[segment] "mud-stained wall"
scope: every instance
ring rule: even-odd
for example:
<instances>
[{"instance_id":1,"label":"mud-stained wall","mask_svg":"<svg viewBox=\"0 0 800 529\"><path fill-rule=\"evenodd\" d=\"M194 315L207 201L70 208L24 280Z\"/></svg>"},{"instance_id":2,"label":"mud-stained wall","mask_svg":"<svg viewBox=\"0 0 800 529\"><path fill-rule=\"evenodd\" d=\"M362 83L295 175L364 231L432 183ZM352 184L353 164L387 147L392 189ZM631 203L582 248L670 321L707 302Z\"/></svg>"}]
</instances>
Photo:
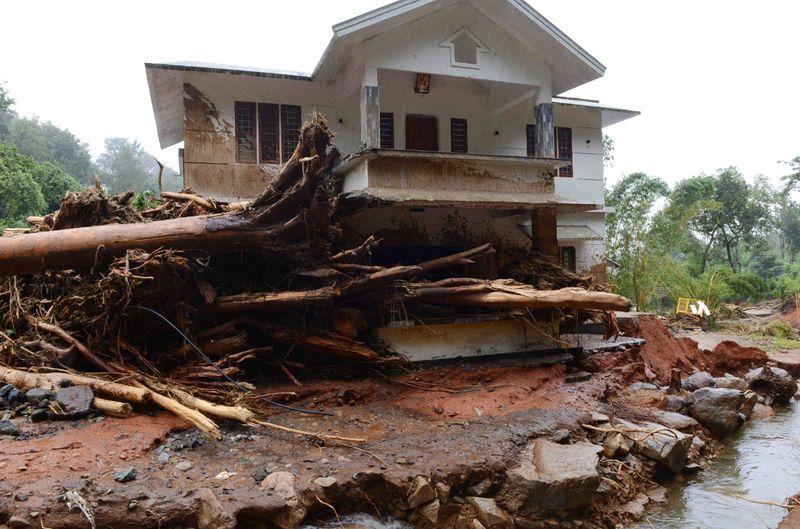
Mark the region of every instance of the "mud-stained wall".
<instances>
[{"instance_id":1,"label":"mud-stained wall","mask_svg":"<svg viewBox=\"0 0 800 529\"><path fill-rule=\"evenodd\" d=\"M607 283L605 241L605 213L599 212L586 212L584 213L564 214L558 215L558 224L564 226L586 226L599 235L603 239L576 241L559 241L559 246L575 247L576 251L576 269L578 273L590 275L600 282Z\"/></svg>"}]
</instances>

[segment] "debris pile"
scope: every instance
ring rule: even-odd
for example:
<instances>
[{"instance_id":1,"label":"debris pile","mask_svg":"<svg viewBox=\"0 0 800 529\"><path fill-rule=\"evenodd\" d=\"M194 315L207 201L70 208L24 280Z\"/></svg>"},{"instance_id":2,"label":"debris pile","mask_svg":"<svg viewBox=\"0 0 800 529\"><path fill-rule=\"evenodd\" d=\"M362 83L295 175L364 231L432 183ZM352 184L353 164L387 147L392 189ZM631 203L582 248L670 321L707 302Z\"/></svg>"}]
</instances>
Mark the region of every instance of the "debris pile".
<instances>
[{"instance_id":1,"label":"debris pile","mask_svg":"<svg viewBox=\"0 0 800 529\"><path fill-rule=\"evenodd\" d=\"M379 266L370 262L370 250L380 242L370 237L358 248L340 249L341 228L334 220L337 200L331 169L338 152L328 148L334 135L323 116L317 115L303 127L297 150L262 194L248 205L222 203L187 193L163 194L167 201L140 214L132 207L129 193L107 199L100 188L66 195L60 212L42 221L38 232L0 241L0 331L0 379L22 390L56 391L68 385L89 387L104 399L133 404L153 403L177 413L208 433L219 433L210 416L262 424L251 410L266 411L266 406L288 406L252 393L253 386L240 380L269 374L286 377L298 384L297 373L332 367L339 374L358 370L358 364L372 366L403 361L371 332L401 315L420 319L485 314L556 321L572 326L591 317L615 326L607 311L628 309L628 300L592 287L587 280L533 257L509 271L506 279L482 279L459 276L462 266L493 255L491 243L428 261Z\"/></svg>"}]
</instances>

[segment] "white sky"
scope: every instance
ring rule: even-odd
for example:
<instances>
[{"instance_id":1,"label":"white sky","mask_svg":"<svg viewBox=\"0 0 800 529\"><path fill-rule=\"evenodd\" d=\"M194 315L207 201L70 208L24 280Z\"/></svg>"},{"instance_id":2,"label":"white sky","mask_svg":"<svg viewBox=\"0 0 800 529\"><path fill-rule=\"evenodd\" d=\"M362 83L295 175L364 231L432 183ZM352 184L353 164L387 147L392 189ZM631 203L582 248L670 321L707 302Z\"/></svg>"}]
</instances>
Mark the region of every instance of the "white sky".
<instances>
[{"instance_id":1,"label":"white sky","mask_svg":"<svg viewBox=\"0 0 800 529\"><path fill-rule=\"evenodd\" d=\"M631 0L528 0L531 5L607 66L605 77L565 94L641 111L641 116L606 129L616 142L616 164L606 173L611 183L628 172L643 171L672 181L734 164L750 177L762 172L776 179L789 171L777 161L800 156L800 106L798 102L800 42L797 35L800 1L693 0L653 1ZM176 148L160 152L144 70L143 62L190 60L311 72L331 36L330 25L387 3L382 0L294 0L290 2L183 0L124 2L107 1L5 0L0 28L0 82L5 80L21 115L35 115L67 128L89 144L94 156L102 151L104 137L121 136L138 139L147 149L173 165L177 164Z\"/></svg>"}]
</instances>

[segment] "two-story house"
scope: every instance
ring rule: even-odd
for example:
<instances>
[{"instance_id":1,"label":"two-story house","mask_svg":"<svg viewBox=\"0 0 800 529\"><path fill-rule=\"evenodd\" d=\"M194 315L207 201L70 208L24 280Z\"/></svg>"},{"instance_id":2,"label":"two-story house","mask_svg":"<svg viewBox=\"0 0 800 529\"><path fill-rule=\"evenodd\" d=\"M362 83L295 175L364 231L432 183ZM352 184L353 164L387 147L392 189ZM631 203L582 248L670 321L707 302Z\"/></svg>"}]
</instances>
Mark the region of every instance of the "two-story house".
<instances>
[{"instance_id":1,"label":"two-story house","mask_svg":"<svg viewBox=\"0 0 800 529\"><path fill-rule=\"evenodd\" d=\"M413 255L411 262L492 241L498 250L498 259L485 274L492 275L509 254L534 248L559 259L567 267L605 280L604 231L603 129L639 113L557 95L601 77L606 67L522 0L402 0L335 25L330 43L312 74L188 62L145 64L161 147L183 143L181 166L185 186L202 195L237 201L257 196L293 151L303 119L314 110L326 116L337 134L335 142L343 157L333 171L340 179L342 220L354 242L372 233L383 240L375 258L398 262Z\"/></svg>"}]
</instances>

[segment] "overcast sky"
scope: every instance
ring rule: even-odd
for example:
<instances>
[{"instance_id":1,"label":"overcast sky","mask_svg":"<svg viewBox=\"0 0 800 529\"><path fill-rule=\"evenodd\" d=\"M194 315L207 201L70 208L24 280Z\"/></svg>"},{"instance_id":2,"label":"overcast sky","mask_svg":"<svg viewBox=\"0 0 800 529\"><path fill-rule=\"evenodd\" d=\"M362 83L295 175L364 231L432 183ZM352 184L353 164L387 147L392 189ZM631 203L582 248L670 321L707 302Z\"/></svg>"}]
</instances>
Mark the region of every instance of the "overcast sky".
<instances>
[{"instance_id":1,"label":"overcast sky","mask_svg":"<svg viewBox=\"0 0 800 529\"><path fill-rule=\"evenodd\" d=\"M750 177L762 172L776 179L788 171L779 161L800 155L800 106L798 102L800 41L797 35L800 1L678 0L667 2L633 0L529 0L530 4L608 67L605 77L565 94L641 111L641 116L606 129L616 142L616 164L606 174L611 182L632 171L643 171L672 181L733 164ZM380 0L209 1L205 0L141 1L137 2L5 0L0 31L0 82L5 80L21 115L35 115L67 128L89 144L95 157L102 151L104 137L120 136L136 138L149 150L176 166L176 148L160 152L144 70L143 62L190 60L311 72L331 36L330 25L388 3Z\"/></svg>"}]
</instances>

